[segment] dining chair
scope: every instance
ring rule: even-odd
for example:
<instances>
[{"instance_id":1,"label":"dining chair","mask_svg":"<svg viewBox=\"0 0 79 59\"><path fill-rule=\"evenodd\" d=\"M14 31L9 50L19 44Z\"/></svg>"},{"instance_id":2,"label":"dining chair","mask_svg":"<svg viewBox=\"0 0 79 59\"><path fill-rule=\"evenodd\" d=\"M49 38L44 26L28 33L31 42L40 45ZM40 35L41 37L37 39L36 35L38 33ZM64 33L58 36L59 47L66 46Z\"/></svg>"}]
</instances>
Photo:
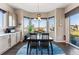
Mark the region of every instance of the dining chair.
<instances>
[{"instance_id":1,"label":"dining chair","mask_svg":"<svg viewBox=\"0 0 79 59\"><path fill-rule=\"evenodd\" d=\"M31 50L34 49L36 49L36 55L37 53L37 49L39 45L37 41L37 33L30 33L30 53L31 55Z\"/></svg>"},{"instance_id":2,"label":"dining chair","mask_svg":"<svg viewBox=\"0 0 79 59\"><path fill-rule=\"evenodd\" d=\"M49 53L49 40L48 42L49 38L49 33L42 33L42 40L40 41L41 53L42 55L43 53L44 52L41 50L46 49L48 50L48 55Z\"/></svg>"}]
</instances>

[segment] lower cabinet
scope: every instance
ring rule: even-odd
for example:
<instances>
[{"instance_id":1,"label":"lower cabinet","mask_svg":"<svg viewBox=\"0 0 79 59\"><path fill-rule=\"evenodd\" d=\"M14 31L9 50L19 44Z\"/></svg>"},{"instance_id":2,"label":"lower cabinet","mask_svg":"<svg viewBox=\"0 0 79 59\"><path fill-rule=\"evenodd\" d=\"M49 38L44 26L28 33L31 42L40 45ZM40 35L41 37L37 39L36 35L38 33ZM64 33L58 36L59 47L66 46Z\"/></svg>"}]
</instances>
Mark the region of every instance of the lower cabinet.
<instances>
[{"instance_id":1,"label":"lower cabinet","mask_svg":"<svg viewBox=\"0 0 79 59\"><path fill-rule=\"evenodd\" d=\"M1 35L0 38L0 54L4 53L5 52L12 47L17 44L20 40L20 32L15 32L17 33L12 33L5 35Z\"/></svg>"},{"instance_id":2,"label":"lower cabinet","mask_svg":"<svg viewBox=\"0 0 79 59\"><path fill-rule=\"evenodd\" d=\"M11 36L11 48L13 46L17 43L16 40L16 33L12 33Z\"/></svg>"},{"instance_id":3,"label":"lower cabinet","mask_svg":"<svg viewBox=\"0 0 79 59\"><path fill-rule=\"evenodd\" d=\"M0 54L1 54L10 48L9 39L9 35L4 35L6 36L0 36Z\"/></svg>"},{"instance_id":4,"label":"lower cabinet","mask_svg":"<svg viewBox=\"0 0 79 59\"><path fill-rule=\"evenodd\" d=\"M17 32L16 35L16 39L17 37L16 41L17 43L20 42L20 32Z\"/></svg>"}]
</instances>

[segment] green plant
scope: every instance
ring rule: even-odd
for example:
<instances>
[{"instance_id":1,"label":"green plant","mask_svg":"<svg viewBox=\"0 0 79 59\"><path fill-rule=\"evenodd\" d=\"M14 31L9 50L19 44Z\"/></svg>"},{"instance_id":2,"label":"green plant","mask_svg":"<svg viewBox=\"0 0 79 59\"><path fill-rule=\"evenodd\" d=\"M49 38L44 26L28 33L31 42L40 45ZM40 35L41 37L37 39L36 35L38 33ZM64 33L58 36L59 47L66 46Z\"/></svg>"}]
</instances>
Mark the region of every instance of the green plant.
<instances>
[{"instance_id":1,"label":"green plant","mask_svg":"<svg viewBox=\"0 0 79 59\"><path fill-rule=\"evenodd\" d=\"M29 31L29 33L34 32L34 28L33 25L30 24L28 29Z\"/></svg>"}]
</instances>

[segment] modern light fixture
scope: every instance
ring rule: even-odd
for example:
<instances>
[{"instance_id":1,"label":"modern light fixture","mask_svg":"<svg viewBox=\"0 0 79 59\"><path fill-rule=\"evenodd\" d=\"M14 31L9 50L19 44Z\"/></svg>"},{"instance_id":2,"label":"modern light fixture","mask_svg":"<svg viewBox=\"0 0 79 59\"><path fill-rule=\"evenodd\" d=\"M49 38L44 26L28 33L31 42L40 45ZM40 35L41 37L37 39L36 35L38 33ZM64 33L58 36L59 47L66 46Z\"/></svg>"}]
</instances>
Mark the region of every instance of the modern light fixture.
<instances>
[{"instance_id":1,"label":"modern light fixture","mask_svg":"<svg viewBox=\"0 0 79 59\"><path fill-rule=\"evenodd\" d=\"M37 13L36 18L33 19L35 20L41 20L41 14L39 12L39 3L37 3Z\"/></svg>"},{"instance_id":2,"label":"modern light fixture","mask_svg":"<svg viewBox=\"0 0 79 59\"><path fill-rule=\"evenodd\" d=\"M37 19L40 20L41 20L41 15L39 14L37 14Z\"/></svg>"}]
</instances>

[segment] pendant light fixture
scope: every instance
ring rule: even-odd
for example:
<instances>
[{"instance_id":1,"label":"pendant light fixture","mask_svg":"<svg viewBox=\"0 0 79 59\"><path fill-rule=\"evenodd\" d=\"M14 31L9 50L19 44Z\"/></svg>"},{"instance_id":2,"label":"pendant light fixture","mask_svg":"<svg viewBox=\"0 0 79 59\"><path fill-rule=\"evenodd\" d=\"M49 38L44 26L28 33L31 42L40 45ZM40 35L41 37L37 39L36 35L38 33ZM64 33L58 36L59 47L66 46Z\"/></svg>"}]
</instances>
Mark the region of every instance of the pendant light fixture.
<instances>
[{"instance_id":1,"label":"pendant light fixture","mask_svg":"<svg viewBox=\"0 0 79 59\"><path fill-rule=\"evenodd\" d=\"M39 3L37 3L37 10L36 15L37 13L36 18L33 19L37 20L41 20L41 15L39 11Z\"/></svg>"}]
</instances>

